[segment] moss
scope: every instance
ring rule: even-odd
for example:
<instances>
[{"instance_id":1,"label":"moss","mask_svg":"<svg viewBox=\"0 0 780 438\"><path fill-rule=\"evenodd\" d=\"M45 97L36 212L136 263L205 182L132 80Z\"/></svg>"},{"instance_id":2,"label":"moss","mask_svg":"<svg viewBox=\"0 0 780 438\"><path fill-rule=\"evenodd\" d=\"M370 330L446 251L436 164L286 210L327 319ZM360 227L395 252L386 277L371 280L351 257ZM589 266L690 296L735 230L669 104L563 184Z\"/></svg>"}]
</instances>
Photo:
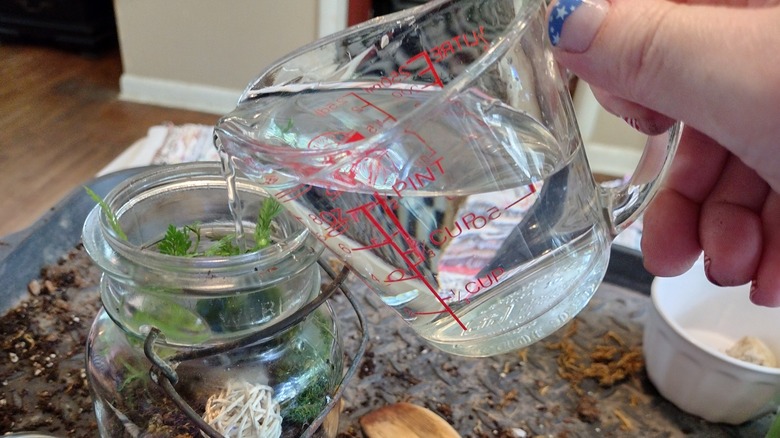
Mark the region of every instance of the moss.
<instances>
[{"instance_id":1,"label":"moss","mask_svg":"<svg viewBox=\"0 0 780 438\"><path fill-rule=\"evenodd\" d=\"M327 374L323 370L319 370L315 378L311 380L309 384L282 410L281 414L284 420L289 422L303 425L311 423L324 409L328 401L328 397L330 390L329 380Z\"/></svg>"}]
</instances>

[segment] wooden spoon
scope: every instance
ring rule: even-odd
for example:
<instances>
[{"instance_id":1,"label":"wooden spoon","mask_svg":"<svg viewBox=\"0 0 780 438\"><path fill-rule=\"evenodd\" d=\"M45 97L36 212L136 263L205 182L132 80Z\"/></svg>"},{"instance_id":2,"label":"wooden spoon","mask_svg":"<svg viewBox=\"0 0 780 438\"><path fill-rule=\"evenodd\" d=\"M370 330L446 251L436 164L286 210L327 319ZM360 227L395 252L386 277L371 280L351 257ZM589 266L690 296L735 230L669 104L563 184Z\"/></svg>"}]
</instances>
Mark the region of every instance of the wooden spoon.
<instances>
[{"instance_id":1,"label":"wooden spoon","mask_svg":"<svg viewBox=\"0 0 780 438\"><path fill-rule=\"evenodd\" d=\"M428 409L409 403L398 403L396 404L388 405L373 411L361 417L360 424L365 435L369 438L397 438L401 437L408 438L460 438L459 433L442 418Z\"/></svg>"}]
</instances>

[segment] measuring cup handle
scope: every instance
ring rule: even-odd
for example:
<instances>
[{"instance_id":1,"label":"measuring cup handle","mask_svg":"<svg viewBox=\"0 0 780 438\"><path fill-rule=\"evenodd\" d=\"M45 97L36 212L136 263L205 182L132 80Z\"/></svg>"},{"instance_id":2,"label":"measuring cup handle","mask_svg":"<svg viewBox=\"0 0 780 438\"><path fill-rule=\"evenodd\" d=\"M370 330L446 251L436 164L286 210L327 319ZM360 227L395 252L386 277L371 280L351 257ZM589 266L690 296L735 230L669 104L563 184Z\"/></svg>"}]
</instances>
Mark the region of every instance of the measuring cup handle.
<instances>
[{"instance_id":1,"label":"measuring cup handle","mask_svg":"<svg viewBox=\"0 0 780 438\"><path fill-rule=\"evenodd\" d=\"M625 183L616 187L610 187L603 184L599 187L602 204L605 208L608 217L611 234L613 238L633 223L641 214L657 192L675 154L682 132L683 127L682 123L678 122L663 134L649 137L645 146L642 157L630 179Z\"/></svg>"}]
</instances>

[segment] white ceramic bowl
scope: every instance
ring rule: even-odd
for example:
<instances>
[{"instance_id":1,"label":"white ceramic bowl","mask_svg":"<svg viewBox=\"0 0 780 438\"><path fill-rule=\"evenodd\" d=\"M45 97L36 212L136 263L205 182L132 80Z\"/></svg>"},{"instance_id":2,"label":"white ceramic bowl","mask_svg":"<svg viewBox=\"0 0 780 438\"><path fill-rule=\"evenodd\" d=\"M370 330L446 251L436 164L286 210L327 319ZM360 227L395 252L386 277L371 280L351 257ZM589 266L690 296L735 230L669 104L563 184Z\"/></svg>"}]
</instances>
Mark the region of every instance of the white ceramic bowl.
<instances>
[{"instance_id":1,"label":"white ceramic bowl","mask_svg":"<svg viewBox=\"0 0 780 438\"><path fill-rule=\"evenodd\" d=\"M780 362L780 310L755 306L749 300L749 285L725 288L712 285L705 277L702 264L698 263L689 272L677 277L655 279L652 286L652 309L644 331L643 347L647 371L650 379L661 394L682 410L713 422L739 424L762 415L780 405L780 368L767 367L746 362L728 356L725 351L744 336L753 336L764 342Z\"/></svg>"}]
</instances>

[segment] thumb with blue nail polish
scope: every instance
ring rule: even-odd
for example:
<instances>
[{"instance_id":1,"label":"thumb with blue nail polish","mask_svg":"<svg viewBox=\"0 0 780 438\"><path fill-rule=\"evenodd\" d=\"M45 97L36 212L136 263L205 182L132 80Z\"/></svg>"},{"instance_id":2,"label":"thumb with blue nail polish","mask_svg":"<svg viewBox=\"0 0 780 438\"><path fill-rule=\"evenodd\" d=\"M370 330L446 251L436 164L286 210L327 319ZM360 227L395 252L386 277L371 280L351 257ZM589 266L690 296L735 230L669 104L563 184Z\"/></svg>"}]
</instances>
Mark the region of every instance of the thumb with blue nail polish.
<instances>
[{"instance_id":1,"label":"thumb with blue nail polish","mask_svg":"<svg viewBox=\"0 0 780 438\"><path fill-rule=\"evenodd\" d=\"M562 50L574 53L581 53L588 49L608 11L609 5L605 0L560 0L550 8L548 17L549 27L549 35L552 45Z\"/></svg>"}]
</instances>

